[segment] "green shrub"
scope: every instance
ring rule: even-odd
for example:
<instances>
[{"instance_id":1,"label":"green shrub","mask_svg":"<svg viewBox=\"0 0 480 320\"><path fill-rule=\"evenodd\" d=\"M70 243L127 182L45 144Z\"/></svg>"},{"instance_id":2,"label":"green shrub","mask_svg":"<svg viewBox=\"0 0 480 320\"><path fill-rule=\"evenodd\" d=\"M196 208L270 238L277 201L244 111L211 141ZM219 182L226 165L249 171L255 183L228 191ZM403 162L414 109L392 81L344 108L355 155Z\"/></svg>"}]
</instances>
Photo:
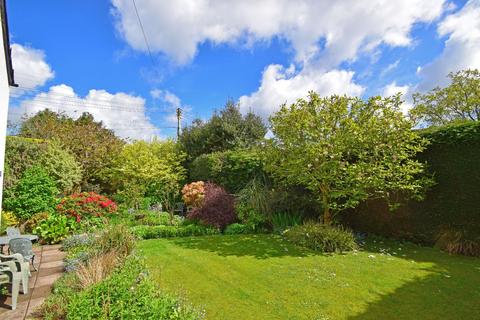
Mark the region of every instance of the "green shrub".
<instances>
[{"instance_id":1,"label":"green shrub","mask_svg":"<svg viewBox=\"0 0 480 320\"><path fill-rule=\"evenodd\" d=\"M183 221L184 218L174 214L172 218L169 213L164 212L152 211L136 211L136 217L140 217L136 220L136 224L141 225L147 225L151 226L162 225L180 225Z\"/></svg>"},{"instance_id":2,"label":"green shrub","mask_svg":"<svg viewBox=\"0 0 480 320\"><path fill-rule=\"evenodd\" d=\"M40 212L35 214L30 218L23 224L24 230L24 231L28 233L33 231L39 224L41 222L44 220L48 219L51 214L52 213L46 212Z\"/></svg>"},{"instance_id":3,"label":"green shrub","mask_svg":"<svg viewBox=\"0 0 480 320\"><path fill-rule=\"evenodd\" d=\"M236 193L245 187L251 180L260 178L264 176L262 161L259 152L252 150L244 150L240 149L201 155L194 160L190 167L190 179L193 181L207 181L222 185L229 193Z\"/></svg>"},{"instance_id":4,"label":"green shrub","mask_svg":"<svg viewBox=\"0 0 480 320\"><path fill-rule=\"evenodd\" d=\"M321 206L316 196L310 191L304 187L300 186L286 186L280 183L274 185L274 187L269 194L269 201L270 211L273 213L277 212L314 219L318 217L321 213Z\"/></svg>"},{"instance_id":5,"label":"green shrub","mask_svg":"<svg viewBox=\"0 0 480 320\"><path fill-rule=\"evenodd\" d=\"M13 193L4 201L4 205L7 210L13 211L18 218L25 220L31 218L33 214L40 212L52 212L57 202L56 197L58 191L52 178L48 176L45 170L40 167L35 166L26 170L14 188Z\"/></svg>"},{"instance_id":6,"label":"green shrub","mask_svg":"<svg viewBox=\"0 0 480 320\"><path fill-rule=\"evenodd\" d=\"M74 155L66 149L61 147L58 143L51 141L10 136L12 137L7 137L5 162L6 166L4 187L8 190L14 187L25 171L27 169L36 165L41 167L46 171L49 176L53 178L57 187L60 192L65 193L71 191L81 181L82 175L81 165L76 161Z\"/></svg>"},{"instance_id":7,"label":"green shrub","mask_svg":"<svg viewBox=\"0 0 480 320\"><path fill-rule=\"evenodd\" d=\"M341 227L337 227L321 224L308 222L303 225L296 226L283 232L284 237L289 241L297 245L321 252L341 252L356 249L357 247L353 233Z\"/></svg>"},{"instance_id":8,"label":"green shrub","mask_svg":"<svg viewBox=\"0 0 480 320\"><path fill-rule=\"evenodd\" d=\"M202 314L175 298L161 293L153 281L144 273L145 267L143 263L137 259L130 257L122 267L117 269L110 277L78 293L74 298L69 301L66 314L68 319L152 319L193 320L202 318Z\"/></svg>"},{"instance_id":9,"label":"green shrub","mask_svg":"<svg viewBox=\"0 0 480 320\"><path fill-rule=\"evenodd\" d=\"M245 234L253 231L253 229L248 226L244 224L236 223L234 223L227 226L224 231L224 234L230 234L228 235L239 234Z\"/></svg>"},{"instance_id":10,"label":"green shrub","mask_svg":"<svg viewBox=\"0 0 480 320\"><path fill-rule=\"evenodd\" d=\"M47 320L53 320L66 319L67 310L69 302L75 297L80 288L78 284L78 279L74 273L70 273L64 275L54 283L52 292L40 307L33 315L37 318Z\"/></svg>"},{"instance_id":11,"label":"green shrub","mask_svg":"<svg viewBox=\"0 0 480 320\"><path fill-rule=\"evenodd\" d=\"M202 313L174 297L162 293L146 273L144 263L137 258L131 257L126 259L125 263L116 268L111 276L96 284L89 287L84 290L76 273L68 273L55 282L52 294L48 296L45 301L35 314L38 318L50 320L67 319L149 319L195 320L204 318Z\"/></svg>"},{"instance_id":12,"label":"green shrub","mask_svg":"<svg viewBox=\"0 0 480 320\"><path fill-rule=\"evenodd\" d=\"M195 224L191 224L183 226L138 226L131 228L133 234L138 237L144 239L162 238L177 237L196 236L209 235L219 234L220 232L218 229L210 227L203 226Z\"/></svg>"},{"instance_id":13,"label":"green shrub","mask_svg":"<svg viewBox=\"0 0 480 320\"><path fill-rule=\"evenodd\" d=\"M204 154L199 156L191 163L189 172L191 181L207 181L218 182L222 168L222 159L220 158L221 152L216 152L218 153Z\"/></svg>"},{"instance_id":14,"label":"green shrub","mask_svg":"<svg viewBox=\"0 0 480 320\"><path fill-rule=\"evenodd\" d=\"M129 209L124 206L126 205L120 204L118 208L117 214L109 216L108 223L113 225L114 224L123 224L127 226L133 226L137 224L137 222L135 219L134 213Z\"/></svg>"},{"instance_id":15,"label":"green shrub","mask_svg":"<svg viewBox=\"0 0 480 320\"><path fill-rule=\"evenodd\" d=\"M42 140L25 138L19 137L9 136L6 138L5 159L5 165L4 188L8 190L13 188L21 178L25 170L35 165L42 153Z\"/></svg>"},{"instance_id":16,"label":"green shrub","mask_svg":"<svg viewBox=\"0 0 480 320\"><path fill-rule=\"evenodd\" d=\"M75 224L73 220L67 218L66 216L54 214L51 214L47 219L43 220L34 228L33 233L39 236L41 243L54 244L59 243L75 230Z\"/></svg>"},{"instance_id":17,"label":"green shrub","mask_svg":"<svg viewBox=\"0 0 480 320\"><path fill-rule=\"evenodd\" d=\"M73 154L66 149L61 147L60 145L54 142L48 142L43 149L37 162L41 167L45 169L49 176L53 178L59 191L65 194L73 191L75 187L79 185L82 179L82 172L80 164L76 160Z\"/></svg>"}]
</instances>

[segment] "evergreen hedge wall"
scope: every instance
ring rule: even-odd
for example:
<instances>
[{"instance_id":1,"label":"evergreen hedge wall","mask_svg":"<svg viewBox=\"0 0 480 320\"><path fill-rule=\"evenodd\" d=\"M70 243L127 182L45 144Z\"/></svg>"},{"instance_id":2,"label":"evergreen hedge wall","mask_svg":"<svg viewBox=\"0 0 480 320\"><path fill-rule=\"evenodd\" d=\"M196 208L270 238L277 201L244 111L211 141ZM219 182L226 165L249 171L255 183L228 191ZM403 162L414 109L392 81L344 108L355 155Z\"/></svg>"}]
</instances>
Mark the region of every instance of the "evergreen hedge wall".
<instances>
[{"instance_id":1,"label":"evergreen hedge wall","mask_svg":"<svg viewBox=\"0 0 480 320\"><path fill-rule=\"evenodd\" d=\"M431 173L433 173L436 184L427 193L424 202L407 201L398 211L390 212L384 201L369 201L363 204L356 210L344 215L344 221L356 230L373 233L385 236L410 240L430 244L434 243L438 234L442 230L461 230L475 234L480 234L480 122L472 122L437 128L430 128L421 133L432 142L423 153L418 156L419 160L427 162Z\"/></svg>"},{"instance_id":2,"label":"evergreen hedge wall","mask_svg":"<svg viewBox=\"0 0 480 320\"><path fill-rule=\"evenodd\" d=\"M201 155L196 158L189 167L189 175L191 181L209 181L221 185L230 193L236 193L245 187L252 179L257 178L264 177L263 165L259 152L252 150L231 150L227 151Z\"/></svg>"}]
</instances>

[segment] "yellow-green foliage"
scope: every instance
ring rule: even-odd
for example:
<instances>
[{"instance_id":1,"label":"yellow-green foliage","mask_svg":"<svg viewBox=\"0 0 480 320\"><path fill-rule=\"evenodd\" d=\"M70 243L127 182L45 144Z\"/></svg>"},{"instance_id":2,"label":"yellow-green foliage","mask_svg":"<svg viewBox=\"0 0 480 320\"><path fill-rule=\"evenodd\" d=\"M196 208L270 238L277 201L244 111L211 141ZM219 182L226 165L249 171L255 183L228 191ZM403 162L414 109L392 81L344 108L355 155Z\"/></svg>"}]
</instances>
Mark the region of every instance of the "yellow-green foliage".
<instances>
[{"instance_id":1,"label":"yellow-green foliage","mask_svg":"<svg viewBox=\"0 0 480 320\"><path fill-rule=\"evenodd\" d=\"M30 218L23 224L25 232L31 232L37 227L40 222L49 218L50 214L49 212L40 212L35 214Z\"/></svg>"},{"instance_id":2,"label":"yellow-green foliage","mask_svg":"<svg viewBox=\"0 0 480 320\"><path fill-rule=\"evenodd\" d=\"M7 211L2 211L1 215L0 234L3 234L5 231L7 227L16 226L18 225L19 221L13 212Z\"/></svg>"},{"instance_id":3,"label":"yellow-green foliage","mask_svg":"<svg viewBox=\"0 0 480 320\"><path fill-rule=\"evenodd\" d=\"M38 160L39 165L46 170L50 177L51 177L55 180L57 187L61 192L66 193L72 192L76 186L78 186L82 178L82 170L80 165L76 160L73 154L64 148L54 141L47 143Z\"/></svg>"},{"instance_id":4,"label":"yellow-green foliage","mask_svg":"<svg viewBox=\"0 0 480 320\"><path fill-rule=\"evenodd\" d=\"M147 196L162 198L171 193L178 194L181 183L185 178L186 171L182 165L185 158L185 153L180 150L172 139L166 141L154 141L149 143L144 141L138 141L131 144L125 145L109 173L112 181L118 190L123 191L127 197L132 192L136 197Z\"/></svg>"},{"instance_id":5,"label":"yellow-green foliage","mask_svg":"<svg viewBox=\"0 0 480 320\"><path fill-rule=\"evenodd\" d=\"M403 116L400 108L402 103L399 95L384 98L375 97L365 100L343 96L322 97L311 91L306 99L300 99L292 105L283 105L277 113L270 118L273 135L266 153L266 168L274 177L291 185L300 185L309 189L321 201L324 212L323 217L325 223L330 223L334 215L346 209L357 207L361 201L371 198L384 198L395 192L400 192L420 198L429 180L421 178L425 165L415 159L415 155L425 149L428 142L412 130L414 124Z\"/></svg>"},{"instance_id":6,"label":"yellow-green foliage","mask_svg":"<svg viewBox=\"0 0 480 320\"><path fill-rule=\"evenodd\" d=\"M10 192L27 169L35 165L41 166L47 173L50 177L54 179L58 190L63 193L69 193L75 186L79 184L82 178L82 170L80 165L70 151L54 141L19 137L7 137L6 153L5 166L6 164L4 186L7 190L6 197L8 197Z\"/></svg>"},{"instance_id":7,"label":"yellow-green foliage","mask_svg":"<svg viewBox=\"0 0 480 320\"><path fill-rule=\"evenodd\" d=\"M417 93L413 95L414 106L410 111L410 116L419 123L435 125L444 125L451 122L460 121L468 121L473 120L480 121L480 116L478 106L480 102L480 72L477 68L472 70L463 70L455 72L451 72L448 76L450 79L450 84L443 88L437 87L426 93Z\"/></svg>"}]
</instances>

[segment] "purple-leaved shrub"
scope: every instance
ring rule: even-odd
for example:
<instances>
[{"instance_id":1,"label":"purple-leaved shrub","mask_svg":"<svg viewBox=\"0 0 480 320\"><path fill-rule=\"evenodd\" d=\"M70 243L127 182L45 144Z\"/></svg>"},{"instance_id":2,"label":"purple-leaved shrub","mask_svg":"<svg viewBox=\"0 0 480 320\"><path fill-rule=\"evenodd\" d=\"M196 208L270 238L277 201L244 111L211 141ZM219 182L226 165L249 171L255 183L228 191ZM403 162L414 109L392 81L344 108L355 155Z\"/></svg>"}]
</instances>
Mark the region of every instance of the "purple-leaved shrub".
<instances>
[{"instance_id":1,"label":"purple-leaved shrub","mask_svg":"<svg viewBox=\"0 0 480 320\"><path fill-rule=\"evenodd\" d=\"M201 221L201 223L223 229L228 225L236 221L236 216L234 206L234 198L221 187L212 183L206 183L204 189L205 196L202 205L199 207L192 209L187 216L188 219Z\"/></svg>"}]
</instances>

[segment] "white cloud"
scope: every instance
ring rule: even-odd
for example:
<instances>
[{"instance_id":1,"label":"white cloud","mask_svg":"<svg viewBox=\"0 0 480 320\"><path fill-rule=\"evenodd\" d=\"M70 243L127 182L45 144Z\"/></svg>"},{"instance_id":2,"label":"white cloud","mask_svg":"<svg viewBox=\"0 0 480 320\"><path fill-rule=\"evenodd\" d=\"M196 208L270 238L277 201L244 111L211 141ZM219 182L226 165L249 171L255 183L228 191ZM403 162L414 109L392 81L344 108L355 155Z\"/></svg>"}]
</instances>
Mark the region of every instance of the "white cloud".
<instances>
[{"instance_id":1,"label":"white cloud","mask_svg":"<svg viewBox=\"0 0 480 320\"><path fill-rule=\"evenodd\" d=\"M46 61L44 52L40 50L15 43L11 45L12 53L12 62L15 74L15 79L18 84L23 87L33 88L44 85L46 82L54 77L54 73L53 71Z\"/></svg>"},{"instance_id":2,"label":"white cloud","mask_svg":"<svg viewBox=\"0 0 480 320\"><path fill-rule=\"evenodd\" d=\"M146 115L145 100L140 97L127 94L122 92L113 94L103 90L91 89L85 97L80 97L75 93L73 88L64 84L50 87L49 91L40 93L30 99L22 101L19 106L10 108L9 120L18 121L25 114L30 117L39 111L49 108L51 111L61 112L73 118L77 118L84 112L88 112L92 114L96 121L102 121L107 128L111 129L119 136L124 138L150 140L154 137L160 135L159 129L154 126Z\"/></svg>"},{"instance_id":3,"label":"white cloud","mask_svg":"<svg viewBox=\"0 0 480 320\"><path fill-rule=\"evenodd\" d=\"M401 95L402 100L404 100L402 107L402 112L405 114L409 113L408 112L412 107L411 86L407 85L401 86L397 85L395 81L393 81L393 82L384 87L384 88L382 96L391 96L400 93Z\"/></svg>"},{"instance_id":4,"label":"white cloud","mask_svg":"<svg viewBox=\"0 0 480 320\"><path fill-rule=\"evenodd\" d=\"M384 96L389 96L394 95L398 93L400 93L403 95L404 95L408 92L409 88L409 86L407 85L402 86L398 86L395 81L394 81L386 86L385 87L383 93Z\"/></svg>"},{"instance_id":5,"label":"white cloud","mask_svg":"<svg viewBox=\"0 0 480 320\"><path fill-rule=\"evenodd\" d=\"M328 68L336 67L341 61L354 60L360 51L371 51L382 43L392 46L408 46L413 42L409 34L414 23L432 22L448 8L444 0L411 0L395 1L373 0L369 1L347 0L342 1L314 0L249 0L235 1L213 0L180 0L176 1L162 0L137 0L137 6L151 49L155 52L162 52L180 64L188 63L195 57L199 45L205 42L216 44L232 44L251 45L256 42L270 40L276 37L284 39L291 44L295 52L297 63L320 59L322 65ZM116 19L116 28L129 45L135 49L146 52L146 47L132 1L128 0L111 0L114 7L112 11ZM318 44L324 42L324 48Z\"/></svg>"},{"instance_id":6,"label":"white cloud","mask_svg":"<svg viewBox=\"0 0 480 320\"><path fill-rule=\"evenodd\" d=\"M418 73L421 79L421 82L418 88L421 91L428 90L437 85L446 85L448 81L447 77L447 73L469 68L480 68L480 1L476 0L470 0L464 7L457 12L449 15L438 25L437 33L442 37L448 37L445 43L445 47L441 55L431 63L419 69Z\"/></svg>"},{"instance_id":7,"label":"white cloud","mask_svg":"<svg viewBox=\"0 0 480 320\"><path fill-rule=\"evenodd\" d=\"M399 59L394 62L388 65L381 71L380 76L381 77L383 77L397 68L400 62L400 59Z\"/></svg>"},{"instance_id":8,"label":"white cloud","mask_svg":"<svg viewBox=\"0 0 480 320\"><path fill-rule=\"evenodd\" d=\"M155 101L161 103L160 109L168 113L164 118L164 119L168 125L177 125L177 117L176 112L177 108L181 108L183 113L190 111L191 107L187 105L182 104L181 99L170 91L166 90L156 89L150 90L150 94Z\"/></svg>"},{"instance_id":9,"label":"white cloud","mask_svg":"<svg viewBox=\"0 0 480 320\"><path fill-rule=\"evenodd\" d=\"M240 97L239 101L242 112L252 111L266 119L273 112L279 109L280 105L284 103L294 103L298 98L305 97L310 90L314 90L320 95L343 94L358 96L362 94L364 88L353 82L353 72L341 70L333 70L323 73L307 67L297 73L293 65L286 69L279 65L269 65L263 72L261 84L258 90L250 95Z\"/></svg>"},{"instance_id":10,"label":"white cloud","mask_svg":"<svg viewBox=\"0 0 480 320\"><path fill-rule=\"evenodd\" d=\"M372 0L367 2L355 0L334 1L322 0L250 0L234 1L212 0L179 0L174 2L166 0L136 0L137 8L152 51L165 54L178 64L186 64L193 60L200 45L207 42L214 45L223 44L248 48L258 42L264 42L277 38L287 41L296 56L290 68L274 64L267 66L263 73L260 86L257 91L241 97L239 101L243 113L251 109L266 118L284 102L290 103L301 97L305 97L309 90L316 90L320 95L339 94L360 95L365 90L353 81L354 72L338 69L341 63L354 61L359 55L369 53L373 60L380 58L379 45L398 46L411 46L414 42L410 35L412 27L418 23L430 23L441 17L443 13L451 9L451 4L444 0L412 0L396 1ZM129 45L136 50L147 52L147 47L131 0L111 0L116 21L116 29ZM390 66L390 72L399 64L395 63Z\"/></svg>"}]
</instances>

